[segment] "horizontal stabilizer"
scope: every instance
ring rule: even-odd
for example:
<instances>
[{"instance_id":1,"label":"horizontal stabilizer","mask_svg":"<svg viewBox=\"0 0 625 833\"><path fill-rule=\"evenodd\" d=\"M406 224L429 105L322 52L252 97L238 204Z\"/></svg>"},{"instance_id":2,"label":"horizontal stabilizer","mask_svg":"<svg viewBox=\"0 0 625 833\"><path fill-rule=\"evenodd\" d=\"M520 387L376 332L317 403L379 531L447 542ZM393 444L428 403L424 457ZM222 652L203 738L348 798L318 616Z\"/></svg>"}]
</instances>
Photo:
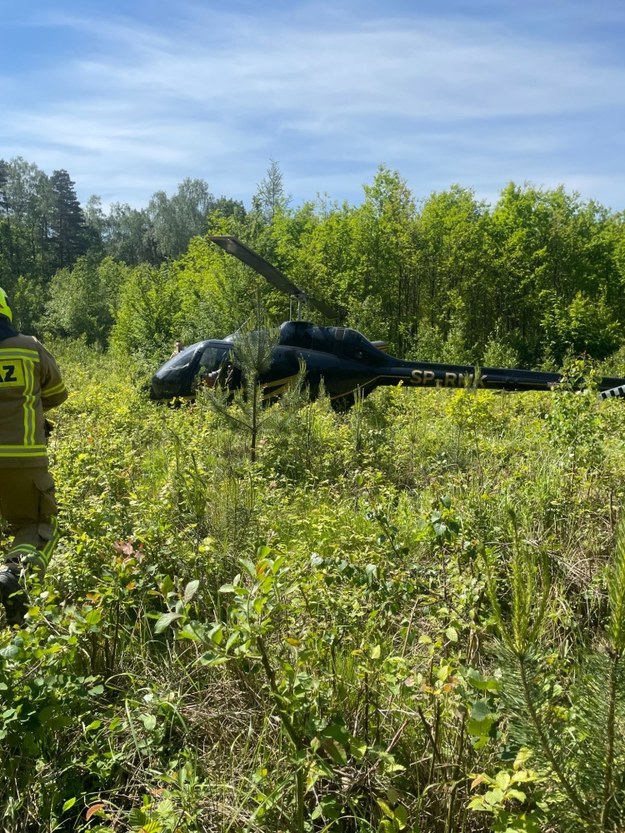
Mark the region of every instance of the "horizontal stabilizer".
<instances>
[{"instance_id":1,"label":"horizontal stabilizer","mask_svg":"<svg viewBox=\"0 0 625 833\"><path fill-rule=\"evenodd\" d=\"M602 400L618 397L625 397L625 385L619 385L619 386L603 391L600 393L598 398Z\"/></svg>"}]
</instances>

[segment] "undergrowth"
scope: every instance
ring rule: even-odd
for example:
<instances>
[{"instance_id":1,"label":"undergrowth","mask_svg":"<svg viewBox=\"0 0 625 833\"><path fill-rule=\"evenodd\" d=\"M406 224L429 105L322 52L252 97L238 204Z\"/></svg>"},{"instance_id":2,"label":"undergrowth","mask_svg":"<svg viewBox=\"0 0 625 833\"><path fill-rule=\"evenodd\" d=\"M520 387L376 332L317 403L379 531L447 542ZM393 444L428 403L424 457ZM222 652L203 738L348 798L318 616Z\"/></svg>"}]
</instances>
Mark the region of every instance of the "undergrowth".
<instances>
[{"instance_id":1,"label":"undergrowth","mask_svg":"<svg viewBox=\"0 0 625 833\"><path fill-rule=\"evenodd\" d=\"M250 441L243 400L231 404L233 420L207 399L178 408L148 404L132 369L100 355L66 349L60 356L72 396L59 412L50 446L64 536L43 585L31 584L28 623L22 631L0 630L0 817L4 833L51 831L186 833L238 831L377 831L616 831L623 828L624 768L625 533L618 531L623 494L625 411L617 400L599 405L592 393L493 394L481 391L380 390L345 413L335 413L324 398L309 404L303 391L265 410Z\"/></svg>"}]
</instances>

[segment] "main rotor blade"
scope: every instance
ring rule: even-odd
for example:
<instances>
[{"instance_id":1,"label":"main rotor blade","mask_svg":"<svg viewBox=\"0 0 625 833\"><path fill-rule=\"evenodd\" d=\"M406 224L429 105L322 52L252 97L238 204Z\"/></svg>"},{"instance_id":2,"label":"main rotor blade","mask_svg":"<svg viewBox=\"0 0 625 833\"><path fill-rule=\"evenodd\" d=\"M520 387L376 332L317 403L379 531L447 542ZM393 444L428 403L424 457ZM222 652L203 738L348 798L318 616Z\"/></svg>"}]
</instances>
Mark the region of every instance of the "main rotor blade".
<instances>
[{"instance_id":1,"label":"main rotor blade","mask_svg":"<svg viewBox=\"0 0 625 833\"><path fill-rule=\"evenodd\" d=\"M209 236L209 239L224 250L252 268L274 286L280 290L296 298L317 308L323 315L332 320L339 320L343 317L343 313L318 300L313 298L293 284L284 274L257 253L233 236L229 235L222 236Z\"/></svg>"}]
</instances>

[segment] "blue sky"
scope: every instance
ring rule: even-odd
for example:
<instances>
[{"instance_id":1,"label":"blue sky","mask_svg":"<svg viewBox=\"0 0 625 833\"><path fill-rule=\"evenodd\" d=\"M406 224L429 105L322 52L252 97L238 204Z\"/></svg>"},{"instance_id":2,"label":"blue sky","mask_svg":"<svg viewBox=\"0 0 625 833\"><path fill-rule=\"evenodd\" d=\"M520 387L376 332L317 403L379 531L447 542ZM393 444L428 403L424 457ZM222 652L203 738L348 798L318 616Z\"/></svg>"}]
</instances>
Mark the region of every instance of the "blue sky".
<instances>
[{"instance_id":1,"label":"blue sky","mask_svg":"<svg viewBox=\"0 0 625 833\"><path fill-rule=\"evenodd\" d=\"M361 202L363 184L371 183L379 164L400 172L417 199L456 183L475 189L477 196L493 202L509 180L549 187L560 185L616 210L625 209L625 4L620 0L355 0L344 2L172 0L0 0L0 126L0 159L21 156L49 173L62 167L72 175L81 201L98 193L106 205L117 200L141 207L157 189L172 193L185 177L205 179L214 193L250 202L272 159L278 163L293 206L323 194L336 201Z\"/></svg>"}]
</instances>

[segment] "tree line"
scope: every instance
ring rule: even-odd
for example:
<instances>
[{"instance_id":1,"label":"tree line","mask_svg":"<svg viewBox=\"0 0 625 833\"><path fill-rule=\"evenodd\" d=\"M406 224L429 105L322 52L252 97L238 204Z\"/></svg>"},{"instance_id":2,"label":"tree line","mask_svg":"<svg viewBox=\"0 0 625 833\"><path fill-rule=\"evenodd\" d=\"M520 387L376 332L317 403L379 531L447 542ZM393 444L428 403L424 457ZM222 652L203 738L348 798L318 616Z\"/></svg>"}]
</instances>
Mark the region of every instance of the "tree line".
<instances>
[{"instance_id":1,"label":"tree line","mask_svg":"<svg viewBox=\"0 0 625 833\"><path fill-rule=\"evenodd\" d=\"M23 327L41 334L85 339L87 343L150 357L166 352L176 337L188 342L233 331L251 315L259 300L277 322L290 316L289 301L208 241L209 233L234 234L271 261L308 292L346 310L346 322L371 338L385 338L394 353L424 360L464 361L492 365L559 366L568 354L586 353L600 360L617 353L623 345L625 258L624 215L559 187L554 189L509 183L493 205L477 198L472 190L455 185L417 200L399 173L380 166L359 205L340 204L324 196L292 208L277 163L272 161L249 206L223 196L216 198L202 179L185 179L172 196L157 191L143 210L117 202L104 211L98 196L81 205L68 171L46 172L19 158L0 162L0 283L11 295ZM305 316L322 323L315 311L305 310Z\"/></svg>"}]
</instances>

